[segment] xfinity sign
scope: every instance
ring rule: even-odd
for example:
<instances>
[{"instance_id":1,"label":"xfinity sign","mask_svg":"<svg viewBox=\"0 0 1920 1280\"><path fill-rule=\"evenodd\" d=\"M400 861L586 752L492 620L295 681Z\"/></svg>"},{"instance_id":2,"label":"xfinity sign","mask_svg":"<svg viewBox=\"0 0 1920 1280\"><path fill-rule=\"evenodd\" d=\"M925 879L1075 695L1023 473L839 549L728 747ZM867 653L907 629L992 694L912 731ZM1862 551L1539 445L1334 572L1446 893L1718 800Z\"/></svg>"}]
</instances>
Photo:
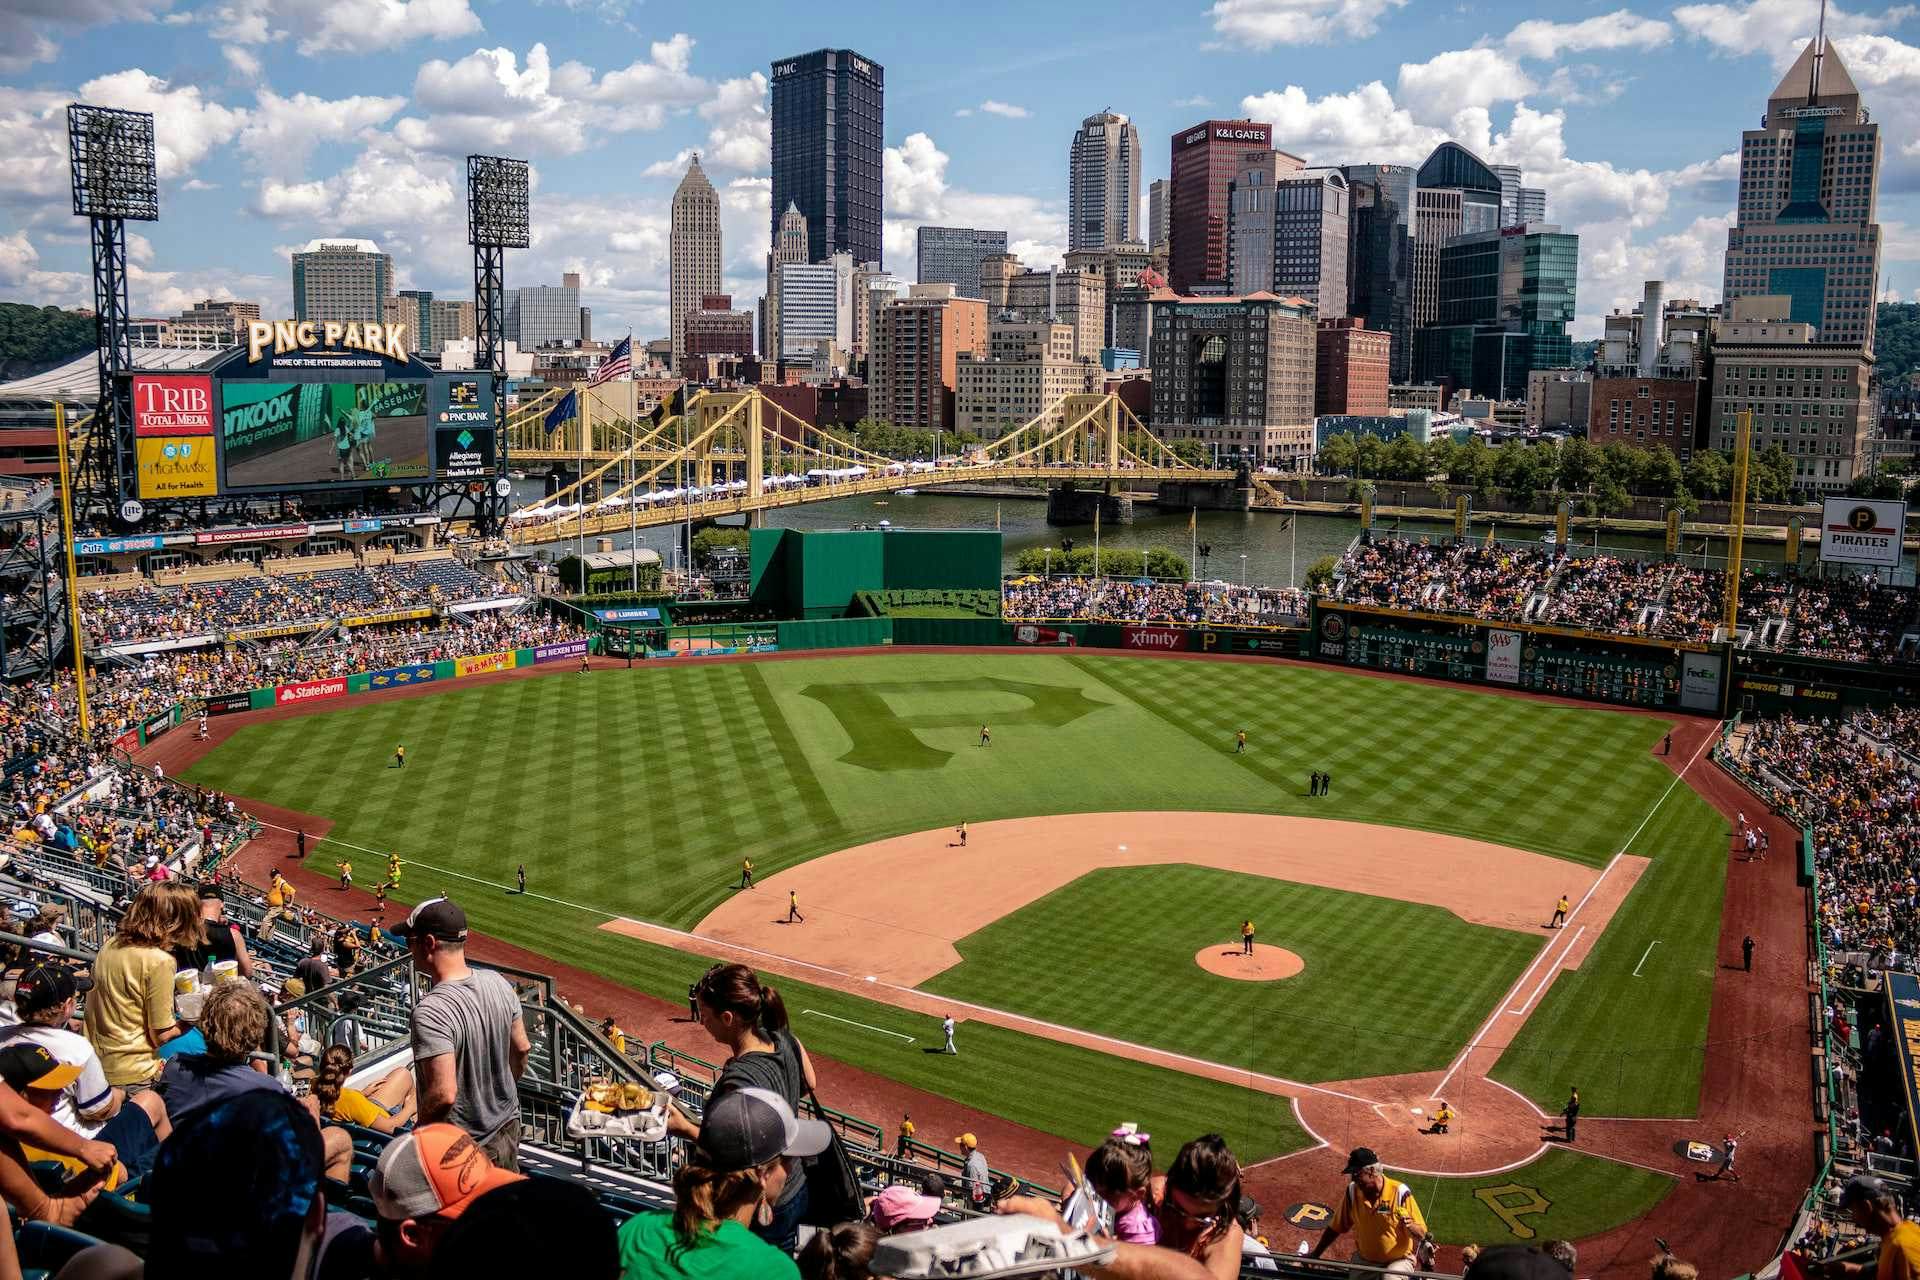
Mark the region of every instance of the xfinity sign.
<instances>
[{"instance_id":1,"label":"xfinity sign","mask_svg":"<svg viewBox=\"0 0 1920 1280\"><path fill-rule=\"evenodd\" d=\"M1870 500L1847 497L1829 497L1824 500L1820 557L1823 562L1891 567L1897 567L1902 559L1907 504L1903 501Z\"/></svg>"}]
</instances>

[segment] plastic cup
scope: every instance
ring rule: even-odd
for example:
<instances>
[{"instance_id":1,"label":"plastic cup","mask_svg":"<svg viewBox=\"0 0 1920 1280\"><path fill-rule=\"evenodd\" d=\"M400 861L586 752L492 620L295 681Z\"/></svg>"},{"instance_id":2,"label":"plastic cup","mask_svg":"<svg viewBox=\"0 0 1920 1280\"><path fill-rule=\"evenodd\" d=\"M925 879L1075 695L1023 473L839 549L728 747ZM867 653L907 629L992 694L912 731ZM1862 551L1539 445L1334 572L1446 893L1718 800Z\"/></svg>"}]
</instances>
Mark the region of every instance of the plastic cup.
<instances>
[{"instance_id":1,"label":"plastic cup","mask_svg":"<svg viewBox=\"0 0 1920 1280\"><path fill-rule=\"evenodd\" d=\"M175 982L176 995L184 995L192 993L199 989L199 971L188 969L176 971Z\"/></svg>"}]
</instances>

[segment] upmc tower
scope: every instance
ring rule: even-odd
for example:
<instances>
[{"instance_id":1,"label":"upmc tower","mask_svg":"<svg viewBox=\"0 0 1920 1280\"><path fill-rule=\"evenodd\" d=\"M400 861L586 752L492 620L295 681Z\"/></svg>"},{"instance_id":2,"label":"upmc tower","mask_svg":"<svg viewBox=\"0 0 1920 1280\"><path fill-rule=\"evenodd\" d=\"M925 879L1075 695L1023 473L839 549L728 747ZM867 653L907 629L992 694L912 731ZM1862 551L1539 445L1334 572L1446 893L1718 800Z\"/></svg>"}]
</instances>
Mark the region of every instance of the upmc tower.
<instances>
[{"instance_id":1,"label":"upmc tower","mask_svg":"<svg viewBox=\"0 0 1920 1280\"><path fill-rule=\"evenodd\" d=\"M1208 120L1172 137L1169 284L1176 293L1186 294L1201 286L1228 284L1228 187L1244 154L1271 149L1271 125L1243 120Z\"/></svg>"},{"instance_id":2,"label":"upmc tower","mask_svg":"<svg viewBox=\"0 0 1920 1280\"><path fill-rule=\"evenodd\" d=\"M777 240L780 218L791 202L807 220L809 264L824 262L833 252L850 251L856 264L882 261L882 219L884 68L851 49L817 51L773 62L771 130L772 174L770 241Z\"/></svg>"}]
</instances>

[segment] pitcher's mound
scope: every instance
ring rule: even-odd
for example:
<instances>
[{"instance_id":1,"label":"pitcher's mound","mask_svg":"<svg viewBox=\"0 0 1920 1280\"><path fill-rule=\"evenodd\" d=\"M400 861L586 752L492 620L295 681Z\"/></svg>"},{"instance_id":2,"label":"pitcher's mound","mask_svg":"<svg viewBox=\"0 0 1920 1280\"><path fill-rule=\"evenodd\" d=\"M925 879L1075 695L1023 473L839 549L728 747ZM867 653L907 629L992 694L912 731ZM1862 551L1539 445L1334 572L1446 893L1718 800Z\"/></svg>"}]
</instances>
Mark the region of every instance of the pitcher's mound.
<instances>
[{"instance_id":1,"label":"pitcher's mound","mask_svg":"<svg viewBox=\"0 0 1920 1280\"><path fill-rule=\"evenodd\" d=\"M1270 981L1291 978L1304 970L1304 960L1296 954L1278 946L1256 943L1251 955L1244 954L1242 944L1235 941L1210 945L1201 949L1194 957L1195 963L1208 972L1219 976L1248 981Z\"/></svg>"}]
</instances>

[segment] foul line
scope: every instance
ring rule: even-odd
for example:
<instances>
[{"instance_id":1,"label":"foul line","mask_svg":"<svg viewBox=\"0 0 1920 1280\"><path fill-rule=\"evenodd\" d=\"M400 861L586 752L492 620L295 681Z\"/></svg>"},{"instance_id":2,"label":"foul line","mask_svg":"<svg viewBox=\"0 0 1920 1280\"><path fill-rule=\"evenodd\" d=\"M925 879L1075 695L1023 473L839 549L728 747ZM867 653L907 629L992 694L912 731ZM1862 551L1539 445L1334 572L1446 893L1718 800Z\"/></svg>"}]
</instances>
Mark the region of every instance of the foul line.
<instances>
[{"instance_id":1,"label":"foul line","mask_svg":"<svg viewBox=\"0 0 1920 1280\"><path fill-rule=\"evenodd\" d=\"M1659 944L1661 940L1655 939L1649 943L1648 947L1632 972L1631 976L1636 977L1641 976L1641 968L1644 964L1646 959L1650 956L1651 950Z\"/></svg>"},{"instance_id":2,"label":"foul line","mask_svg":"<svg viewBox=\"0 0 1920 1280\"><path fill-rule=\"evenodd\" d=\"M914 1037L820 1011L804 1008L802 1013L830 1019L877 1033L902 1039L910 1044L916 1042Z\"/></svg>"},{"instance_id":3,"label":"foul line","mask_svg":"<svg viewBox=\"0 0 1920 1280\"><path fill-rule=\"evenodd\" d=\"M1168 1062L1187 1063L1213 1073L1228 1073L1242 1080L1264 1082L1289 1091L1317 1093L1371 1106L1371 1100L1351 1094L1125 1040L984 1005L941 996L887 982L873 982L870 987L920 999L937 1000L944 1006L968 1010L995 1020L1008 1029L1019 1030L1018 1023L1077 1038L1081 1048L1095 1043L1129 1052L1156 1055ZM506 891L514 897L544 901L614 921L638 925L701 947L720 948L761 958L775 964L802 968L853 983L856 975L767 950L649 922L634 920L616 912L534 892L520 893L505 884L410 858L402 861L439 874ZM333 843L384 859L387 853L328 836ZM261 826L289 833L295 829L257 819ZM889 1007L916 1013L898 1003L882 1001ZM1059 1043L1075 1044L1076 1040L1055 1040ZM1219 1079L1219 1074L1209 1074L1202 1078Z\"/></svg>"},{"instance_id":4,"label":"foul line","mask_svg":"<svg viewBox=\"0 0 1920 1280\"><path fill-rule=\"evenodd\" d=\"M1508 1016L1517 1016L1524 1015L1548 984L1557 974L1568 959L1584 933L1586 926L1582 925L1572 936L1566 947L1562 952L1559 962L1549 966L1547 972L1519 1008L1506 1010Z\"/></svg>"},{"instance_id":5,"label":"foul line","mask_svg":"<svg viewBox=\"0 0 1920 1280\"><path fill-rule=\"evenodd\" d=\"M1570 923L1584 907L1594 891L1612 870L1620 857L1628 851L1655 814L1662 808L1674 790L1697 763L1700 756L1714 739L1714 734L1706 734L1685 766L1676 772L1668 787L1651 807L1577 904L1565 923ZM1455 1059L1434 1092L1439 1097L1447 1084L1476 1049L1499 1017L1505 1013L1508 1002L1514 998L1547 953L1547 949L1543 949L1488 1017L1474 1037Z\"/></svg>"}]
</instances>

